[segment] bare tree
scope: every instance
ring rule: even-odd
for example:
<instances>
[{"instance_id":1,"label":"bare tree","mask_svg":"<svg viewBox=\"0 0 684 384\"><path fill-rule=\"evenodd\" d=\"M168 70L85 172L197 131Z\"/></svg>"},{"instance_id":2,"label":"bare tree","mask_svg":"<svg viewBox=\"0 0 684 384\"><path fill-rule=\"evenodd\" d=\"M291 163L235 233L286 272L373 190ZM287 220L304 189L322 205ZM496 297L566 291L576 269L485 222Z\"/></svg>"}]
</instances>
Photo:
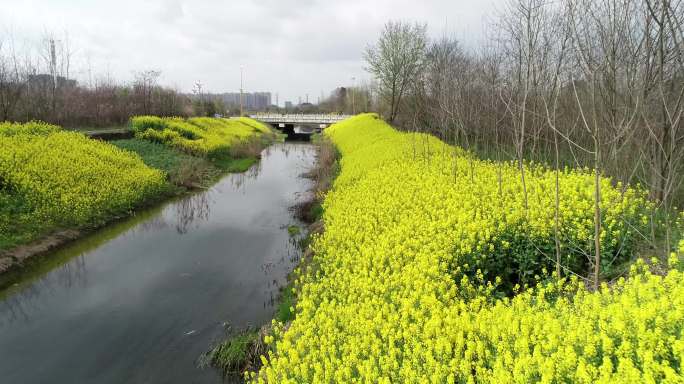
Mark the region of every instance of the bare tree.
<instances>
[{"instance_id":1,"label":"bare tree","mask_svg":"<svg viewBox=\"0 0 684 384\"><path fill-rule=\"evenodd\" d=\"M24 87L20 65L18 58L14 49L13 42L6 43L0 42L0 122L9 120L13 114L15 108L21 97Z\"/></svg>"},{"instance_id":2,"label":"bare tree","mask_svg":"<svg viewBox=\"0 0 684 384\"><path fill-rule=\"evenodd\" d=\"M73 72L72 61L74 55L67 32L58 37L47 33L38 45L37 51L24 47L16 47L11 31L0 31L0 121L18 121L41 120L69 127L90 126L105 126L124 125L132 115L144 113L166 116L186 116L193 113L190 97L181 93L175 89L165 88L157 84L160 72L152 70L139 72L132 83L116 83L109 74L94 75L92 65L88 62L88 85L81 85L71 77Z\"/></svg>"},{"instance_id":3,"label":"bare tree","mask_svg":"<svg viewBox=\"0 0 684 384\"><path fill-rule=\"evenodd\" d=\"M427 41L426 30L426 25L390 21L386 24L376 45L367 47L364 57L368 65L367 70L376 77L380 84L380 92L390 106L390 111L388 119L390 123L394 121L400 108L401 101L405 94L417 77L424 59Z\"/></svg>"},{"instance_id":4,"label":"bare tree","mask_svg":"<svg viewBox=\"0 0 684 384\"><path fill-rule=\"evenodd\" d=\"M161 71L149 69L148 70L140 71L135 73L135 78L134 89L141 99L142 103L142 113L146 115L152 113L152 108L151 110L153 92L157 84L158 79L161 75Z\"/></svg>"},{"instance_id":5,"label":"bare tree","mask_svg":"<svg viewBox=\"0 0 684 384\"><path fill-rule=\"evenodd\" d=\"M523 190L520 197L527 210L526 161L544 162L556 171L554 220L555 258L545 254L547 261L553 260L558 273L586 272L588 281L597 286L606 272L615 273L617 266L630 256L626 250L633 246L629 238L637 227L625 221L623 234L605 233L602 214L620 201L605 201L601 188L607 177L625 192L627 186L636 182L647 187L654 202L651 234L635 231L654 246L671 249L670 217L684 199L684 0L508 0L505 11L496 17L492 36L488 36L480 49L469 52L460 50L455 39L445 36L430 43L414 80L401 94L401 110L392 94L391 80L379 83L385 97L381 106L389 110L389 117L399 128L435 134L444 140L498 161L513 160L517 162ZM565 166L585 167L593 171L593 236L587 240L569 239L563 232L561 209L563 205L560 174ZM563 265L562 255L568 252L583 254L573 266ZM386 38L372 48L379 58L380 47L391 47ZM619 245L606 247L601 241L603 237L616 239ZM665 220L665 234L656 231L659 220Z\"/></svg>"}]
</instances>

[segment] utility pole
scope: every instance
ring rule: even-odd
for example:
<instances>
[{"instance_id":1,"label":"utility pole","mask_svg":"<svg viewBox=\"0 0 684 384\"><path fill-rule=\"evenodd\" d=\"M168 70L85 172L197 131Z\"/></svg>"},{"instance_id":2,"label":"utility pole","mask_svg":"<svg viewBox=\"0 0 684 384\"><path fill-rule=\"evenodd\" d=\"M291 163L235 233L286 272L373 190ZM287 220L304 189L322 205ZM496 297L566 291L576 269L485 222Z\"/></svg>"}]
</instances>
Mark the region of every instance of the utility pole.
<instances>
[{"instance_id":1,"label":"utility pole","mask_svg":"<svg viewBox=\"0 0 684 384\"><path fill-rule=\"evenodd\" d=\"M243 116L243 68L241 65L240 70L240 116Z\"/></svg>"}]
</instances>

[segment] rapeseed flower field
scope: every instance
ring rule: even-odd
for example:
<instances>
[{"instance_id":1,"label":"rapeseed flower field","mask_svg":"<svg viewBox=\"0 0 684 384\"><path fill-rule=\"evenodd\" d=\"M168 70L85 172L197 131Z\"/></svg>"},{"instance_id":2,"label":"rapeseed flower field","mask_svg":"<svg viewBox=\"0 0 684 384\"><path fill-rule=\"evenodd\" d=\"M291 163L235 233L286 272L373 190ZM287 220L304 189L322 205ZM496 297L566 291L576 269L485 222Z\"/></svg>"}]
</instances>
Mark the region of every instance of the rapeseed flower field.
<instances>
[{"instance_id":1,"label":"rapeseed flower field","mask_svg":"<svg viewBox=\"0 0 684 384\"><path fill-rule=\"evenodd\" d=\"M130 124L137 137L148 140L163 143L190 154L198 156L216 157L228 154L232 145L241 140L245 140L256 135L270 132L270 128L258 121L244 117L232 119L201 117L189 118L162 118L154 116L138 116L132 118Z\"/></svg>"},{"instance_id":2,"label":"rapeseed flower field","mask_svg":"<svg viewBox=\"0 0 684 384\"><path fill-rule=\"evenodd\" d=\"M56 229L95 225L129 212L142 203L159 197L169 191L166 172L146 166L139 156L134 153L107 143L90 139L80 133L63 131L60 127L40 122L24 123L0 123L0 250L30 241ZM228 119L206 118L163 118L152 116L139 116L131 119L131 127L140 138L162 143L196 156L229 158L229 150L235 144L271 132L268 126L248 118Z\"/></svg>"},{"instance_id":3,"label":"rapeseed flower field","mask_svg":"<svg viewBox=\"0 0 684 384\"><path fill-rule=\"evenodd\" d=\"M297 315L288 327L274 322L274 334L265 338L271 347L259 372L247 374L253 381L275 383L507 383L684 382L684 275L674 253L667 274L653 274L643 261L632 265L628 276L592 292L578 276L587 273L593 248L593 176L590 170L564 170L560 175L559 239L565 278L548 279L545 272L555 269L555 174L541 165L527 164L528 205L526 209L519 175L515 164L481 161L464 151L424 134L398 132L374 115L366 113L332 126L325 132L341 152L341 172L324 200L324 233L313 240L314 259L306 270L295 270L298 301L292 310ZM607 272L631 262L638 233L646 229L649 204L642 190L611 184L610 179L602 179L602 254Z\"/></svg>"},{"instance_id":4,"label":"rapeseed flower field","mask_svg":"<svg viewBox=\"0 0 684 384\"><path fill-rule=\"evenodd\" d=\"M0 210L0 245L9 246L31 240L40 235L42 231L63 227L75 227L95 223L129 211L138 205L161 194L167 187L164 174L145 165L138 156L104 142L90 139L80 133L63 131L57 126L36 122L26 124L0 123L0 202L3 206Z\"/></svg>"}]
</instances>

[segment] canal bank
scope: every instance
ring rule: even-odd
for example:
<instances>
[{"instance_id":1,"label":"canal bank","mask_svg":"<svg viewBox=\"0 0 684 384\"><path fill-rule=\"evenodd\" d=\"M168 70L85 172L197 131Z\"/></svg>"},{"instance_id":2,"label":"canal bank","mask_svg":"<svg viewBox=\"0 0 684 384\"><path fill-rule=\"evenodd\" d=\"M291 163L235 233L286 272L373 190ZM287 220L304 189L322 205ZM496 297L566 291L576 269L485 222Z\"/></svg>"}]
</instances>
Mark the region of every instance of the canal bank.
<instances>
[{"instance_id":1,"label":"canal bank","mask_svg":"<svg viewBox=\"0 0 684 384\"><path fill-rule=\"evenodd\" d=\"M65 247L49 258L57 264L41 270L27 271L26 279L4 292L0 306L0 376L9 382L35 383L49 381L59 382L132 383L155 382L221 382L220 374L212 369L199 370L195 367L197 358L214 342L224 337L228 328L237 330L270 322L280 287L299 258L299 251L287 232L287 226L301 224L292 217L289 207L296 205L310 187L310 182L300 177L314 163L315 149L309 144L286 143L274 145L263 152L261 162L244 174L227 175L208 190L180 198L158 208L141 212L134 217L98 231Z\"/></svg>"}]
</instances>

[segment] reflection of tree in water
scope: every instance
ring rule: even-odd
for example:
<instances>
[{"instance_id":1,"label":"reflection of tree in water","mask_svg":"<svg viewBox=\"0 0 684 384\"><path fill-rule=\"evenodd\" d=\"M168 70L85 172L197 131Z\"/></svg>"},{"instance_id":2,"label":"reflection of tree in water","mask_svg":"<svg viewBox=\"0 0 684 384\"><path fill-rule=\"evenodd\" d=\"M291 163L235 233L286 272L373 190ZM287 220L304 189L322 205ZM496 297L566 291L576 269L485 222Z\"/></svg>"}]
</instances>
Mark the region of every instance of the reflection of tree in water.
<instances>
[{"instance_id":1,"label":"reflection of tree in water","mask_svg":"<svg viewBox=\"0 0 684 384\"><path fill-rule=\"evenodd\" d=\"M275 147L280 146L277 144L273 144L275 145L267 146L261 153L261 157L264 158L270 156L273 149Z\"/></svg>"},{"instance_id":2,"label":"reflection of tree in water","mask_svg":"<svg viewBox=\"0 0 684 384\"><path fill-rule=\"evenodd\" d=\"M254 180L260 175L262 168L262 164L260 160L259 162L250 167L246 172L232 174L227 177L227 182L223 185L230 185L234 191L240 191L244 192L248 181Z\"/></svg>"},{"instance_id":3,"label":"reflection of tree in water","mask_svg":"<svg viewBox=\"0 0 684 384\"><path fill-rule=\"evenodd\" d=\"M295 156L297 160L296 167L303 172L308 172L314 164L316 157L316 150L314 146L310 144L291 144L283 146L281 151L286 159L291 156Z\"/></svg>"},{"instance_id":4,"label":"reflection of tree in water","mask_svg":"<svg viewBox=\"0 0 684 384\"><path fill-rule=\"evenodd\" d=\"M34 281L28 281L26 286L20 287L15 291L9 290L5 297L0 297L0 326L17 321L30 321L33 314L39 311L41 304L53 300L51 294L61 289L88 289L88 274L85 254L91 250L88 249ZM185 233L191 228L192 224L202 220L207 221L209 214L210 192L193 194L172 204L176 218L176 229L180 234ZM159 214L141 223L133 230L149 231L155 229L168 228L169 226L164 214ZM58 258L57 254L50 257Z\"/></svg>"},{"instance_id":5,"label":"reflection of tree in water","mask_svg":"<svg viewBox=\"0 0 684 384\"><path fill-rule=\"evenodd\" d=\"M201 221L207 221L209 217L211 192L209 191L192 195L174 204L176 219L176 229L179 234L187 233L193 223L197 226Z\"/></svg>"},{"instance_id":6,"label":"reflection of tree in water","mask_svg":"<svg viewBox=\"0 0 684 384\"><path fill-rule=\"evenodd\" d=\"M54 274L58 285L68 288L77 287L85 288L88 284L88 278L86 266L86 259L85 254L80 254L80 255L71 260L56 270Z\"/></svg>"},{"instance_id":7,"label":"reflection of tree in water","mask_svg":"<svg viewBox=\"0 0 684 384\"><path fill-rule=\"evenodd\" d=\"M18 292L9 292L6 297L0 299L0 325L7 324L17 321L30 321L33 312L39 309L39 303L37 300L46 295L55 291L57 287L62 288L71 288L86 289L88 284L88 275L86 265L86 259L84 254L80 254L42 278L23 287Z\"/></svg>"},{"instance_id":8,"label":"reflection of tree in water","mask_svg":"<svg viewBox=\"0 0 684 384\"><path fill-rule=\"evenodd\" d=\"M247 171L243 173L246 177L248 179L252 180L257 178L257 177L260 173L262 169L262 163L261 161L257 161L254 165L250 167Z\"/></svg>"},{"instance_id":9,"label":"reflection of tree in water","mask_svg":"<svg viewBox=\"0 0 684 384\"><path fill-rule=\"evenodd\" d=\"M272 260L261 265L261 269L265 276L269 277L264 293L265 293L263 304L264 308L269 307L273 307L278 304L278 299L281 290L287 283L287 274L300 262L303 250L299 236L288 237L282 248L278 249Z\"/></svg>"},{"instance_id":10,"label":"reflection of tree in water","mask_svg":"<svg viewBox=\"0 0 684 384\"><path fill-rule=\"evenodd\" d=\"M154 230L158 230L166 228L169 226L163 214L159 214L150 219L143 222L134 229L137 231L146 232Z\"/></svg>"}]
</instances>

